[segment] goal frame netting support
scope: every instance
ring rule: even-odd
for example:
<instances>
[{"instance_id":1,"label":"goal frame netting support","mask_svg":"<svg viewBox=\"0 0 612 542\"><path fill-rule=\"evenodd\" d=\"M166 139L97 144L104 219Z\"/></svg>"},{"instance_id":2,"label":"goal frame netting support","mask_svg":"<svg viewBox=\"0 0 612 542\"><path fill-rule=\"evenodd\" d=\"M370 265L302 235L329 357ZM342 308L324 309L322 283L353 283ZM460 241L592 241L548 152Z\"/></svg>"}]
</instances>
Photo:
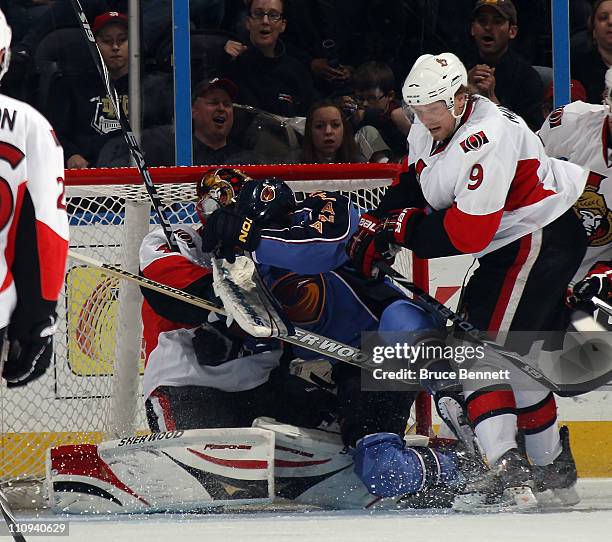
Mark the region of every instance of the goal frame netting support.
<instances>
[{"instance_id":1,"label":"goal frame netting support","mask_svg":"<svg viewBox=\"0 0 612 542\"><path fill-rule=\"evenodd\" d=\"M0 459L0 479L3 485L18 486L20 482L40 478L42 458L46 447L79 441L98 442L103 439L120 437L146 429L142 404L140 375L142 358L142 324L140 319L141 295L137 286L131 282L105 278L75 261L69 261L63 297L58 304L62 331L55 337L56 353L54 366L48 375L24 391L2 390L2 410L12 412L24 406L23 419L2 418L2 455ZM90 256L138 274L138 253L142 239L157 222L137 168L98 168L66 171L65 182L71 225L71 251L93 251ZM374 205L386 187L397 181L401 170L401 164L370 164L277 165L237 166L252 178L278 177L286 180L297 194L321 190L336 190L348 192L362 211ZM150 173L166 209L176 213L171 223L179 223L187 214L177 202L193 206L196 182L214 166L151 168ZM75 369L79 359L70 352L76 345L106 352L114 365L108 373L94 374L87 368ZM403 251L398 270L405 274L409 273L416 284L427 291L429 280L427 263ZM431 401L422 393L416 404L416 433L431 434ZM50 413L37 424L30 423L37 413L55 406L59 399L70 402L67 409ZM75 286L82 275L93 282L86 294L78 294ZM72 387L62 390L63 372L69 372ZM77 422L71 419L89 408L94 413ZM45 396L44 407L30 400L28 393L33 397ZM97 344L98 333L105 334L105 344ZM104 320L107 316L114 321L112 326ZM28 503L21 502L19 506L28 507Z\"/></svg>"}]
</instances>

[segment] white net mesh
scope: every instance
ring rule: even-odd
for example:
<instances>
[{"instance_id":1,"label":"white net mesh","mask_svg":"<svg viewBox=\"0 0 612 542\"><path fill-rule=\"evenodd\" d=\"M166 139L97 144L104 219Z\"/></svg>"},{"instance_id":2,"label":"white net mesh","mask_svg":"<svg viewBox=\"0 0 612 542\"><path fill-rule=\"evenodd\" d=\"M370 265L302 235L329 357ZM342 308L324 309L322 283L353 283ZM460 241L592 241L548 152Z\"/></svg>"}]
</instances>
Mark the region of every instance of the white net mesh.
<instances>
[{"instance_id":1,"label":"white net mesh","mask_svg":"<svg viewBox=\"0 0 612 542\"><path fill-rule=\"evenodd\" d=\"M105 438L146 429L140 375L143 369L143 358L141 350L140 293L135 285L102 275L102 271L68 260L64 292L58 303L59 330L55 338L55 362L45 376L23 389L9 390L1 388L2 443L0 461L0 478L8 494L22 496L16 505L20 507L40 506L40 492L23 490L44 477L46 449L55 445L79 442L99 442ZM70 246L72 250L137 273L138 269L138 249L143 236L157 225L157 218L151 210L148 197L134 169L118 170L87 170L85 179L75 172L67 172L67 195L70 220ZM351 166L307 166L251 167L243 169L253 177L276 176L287 179L300 199L305 193L320 190L339 190L348 194L361 210L375 207L391 180L393 168L388 165L360 165ZM165 172L154 175L170 223L193 223L198 221L194 209L195 183L208 168L165 168ZM399 257L399 270L410 275L410 259L404 254ZM69 186L73 183L92 183L88 185Z\"/></svg>"}]
</instances>

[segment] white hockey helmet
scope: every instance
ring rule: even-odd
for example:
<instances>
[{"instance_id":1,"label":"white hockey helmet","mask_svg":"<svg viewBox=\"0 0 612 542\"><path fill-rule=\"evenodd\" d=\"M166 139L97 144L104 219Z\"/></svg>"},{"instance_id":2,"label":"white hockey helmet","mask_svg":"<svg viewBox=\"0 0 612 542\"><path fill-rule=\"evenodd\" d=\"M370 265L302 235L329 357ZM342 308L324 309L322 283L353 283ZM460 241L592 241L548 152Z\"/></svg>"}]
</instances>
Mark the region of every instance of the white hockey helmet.
<instances>
[{"instance_id":1,"label":"white hockey helmet","mask_svg":"<svg viewBox=\"0 0 612 542\"><path fill-rule=\"evenodd\" d=\"M440 100L444 101L448 109L453 111L455 103L455 95L461 86L467 87L468 81L467 70L457 56L451 53L444 53L437 55L426 54L420 56L415 62L404 83L402 90L403 101L409 106L426 105Z\"/></svg>"},{"instance_id":2,"label":"white hockey helmet","mask_svg":"<svg viewBox=\"0 0 612 542\"><path fill-rule=\"evenodd\" d=\"M6 20L4 13L0 9L0 50L4 50L4 57L0 66L0 80L8 70L10 61L10 48L12 36L12 31Z\"/></svg>"},{"instance_id":3,"label":"white hockey helmet","mask_svg":"<svg viewBox=\"0 0 612 542\"><path fill-rule=\"evenodd\" d=\"M607 69L605 76L605 90L604 92L603 103L609 107L609 114L612 115L612 67Z\"/></svg>"}]
</instances>

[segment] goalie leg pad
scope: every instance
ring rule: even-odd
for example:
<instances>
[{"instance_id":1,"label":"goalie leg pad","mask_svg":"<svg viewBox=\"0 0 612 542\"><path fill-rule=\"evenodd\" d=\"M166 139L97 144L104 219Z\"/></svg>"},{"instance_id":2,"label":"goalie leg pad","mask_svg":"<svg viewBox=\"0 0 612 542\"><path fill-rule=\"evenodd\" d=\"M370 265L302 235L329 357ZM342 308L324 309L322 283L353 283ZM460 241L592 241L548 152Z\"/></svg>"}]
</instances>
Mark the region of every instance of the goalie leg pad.
<instances>
[{"instance_id":1,"label":"goalie leg pad","mask_svg":"<svg viewBox=\"0 0 612 542\"><path fill-rule=\"evenodd\" d=\"M68 445L49 449L47 457L47 490L52 510L57 513L120 513L166 511L190 511L194 509L271 502L273 495L273 475L274 433L260 429L212 429L177 431L125 438L96 445Z\"/></svg>"}]
</instances>

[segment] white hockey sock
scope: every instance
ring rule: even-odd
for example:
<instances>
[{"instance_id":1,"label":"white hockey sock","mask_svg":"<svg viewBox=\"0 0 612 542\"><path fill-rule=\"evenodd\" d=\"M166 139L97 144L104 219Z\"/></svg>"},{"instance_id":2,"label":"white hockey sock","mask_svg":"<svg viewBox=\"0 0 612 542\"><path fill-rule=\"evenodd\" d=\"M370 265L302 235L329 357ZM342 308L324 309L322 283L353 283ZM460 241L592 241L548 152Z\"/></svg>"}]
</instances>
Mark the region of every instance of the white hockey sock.
<instances>
[{"instance_id":1,"label":"white hockey sock","mask_svg":"<svg viewBox=\"0 0 612 542\"><path fill-rule=\"evenodd\" d=\"M504 453L513 448L517 448L516 439L516 422L517 418L515 414L508 413L484 419L477 424L474 430L480 444L485 454L490 465L493 465Z\"/></svg>"},{"instance_id":2,"label":"white hockey sock","mask_svg":"<svg viewBox=\"0 0 612 542\"><path fill-rule=\"evenodd\" d=\"M556 424L555 424L536 434L525 435L525 443L527 453L532 463L540 466L549 465L560 455L562 448L559 436L559 431Z\"/></svg>"},{"instance_id":3,"label":"white hockey sock","mask_svg":"<svg viewBox=\"0 0 612 542\"><path fill-rule=\"evenodd\" d=\"M516 392L518 419L518 425L525 434L525 445L527 453L532 463L541 466L551 464L562 451L559 434L556 422L557 416L556 400L551 392L545 390L543 391Z\"/></svg>"}]
</instances>

